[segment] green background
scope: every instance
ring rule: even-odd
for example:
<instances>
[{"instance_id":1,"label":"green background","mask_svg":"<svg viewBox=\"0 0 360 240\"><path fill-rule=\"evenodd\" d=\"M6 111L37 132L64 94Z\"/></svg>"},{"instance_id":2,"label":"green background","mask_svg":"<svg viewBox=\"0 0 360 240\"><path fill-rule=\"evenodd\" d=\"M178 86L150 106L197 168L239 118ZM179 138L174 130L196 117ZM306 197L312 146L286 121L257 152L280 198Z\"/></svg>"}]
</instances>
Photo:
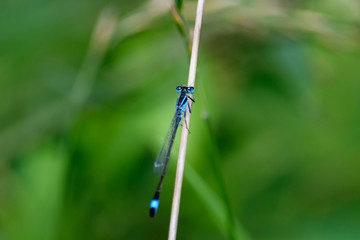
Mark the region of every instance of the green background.
<instances>
[{"instance_id":1,"label":"green background","mask_svg":"<svg viewBox=\"0 0 360 240\"><path fill-rule=\"evenodd\" d=\"M158 180L153 174L153 165L174 112L177 86L187 84L188 58L186 47L170 13L168 1L20 0L1 0L0 8L0 240L37 239L167 239L179 138L178 134L161 198L161 206L155 219L149 219L149 205ZM360 238L360 31L360 5L356 0L336 1L232 1L208 0L204 15L193 107L178 228L178 239L351 240ZM197 2L185 1L183 13L192 27Z\"/></svg>"}]
</instances>

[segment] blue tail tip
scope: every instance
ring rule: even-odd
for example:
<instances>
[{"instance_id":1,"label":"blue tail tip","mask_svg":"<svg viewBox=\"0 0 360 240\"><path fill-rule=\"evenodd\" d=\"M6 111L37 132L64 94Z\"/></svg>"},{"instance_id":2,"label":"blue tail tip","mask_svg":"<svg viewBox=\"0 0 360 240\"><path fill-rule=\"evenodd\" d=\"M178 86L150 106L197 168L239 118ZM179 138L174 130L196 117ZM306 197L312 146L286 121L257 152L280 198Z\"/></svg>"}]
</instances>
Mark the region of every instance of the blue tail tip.
<instances>
[{"instance_id":1,"label":"blue tail tip","mask_svg":"<svg viewBox=\"0 0 360 240\"><path fill-rule=\"evenodd\" d=\"M158 209L159 205L159 200L157 199L153 199L150 204L150 217L154 217Z\"/></svg>"}]
</instances>

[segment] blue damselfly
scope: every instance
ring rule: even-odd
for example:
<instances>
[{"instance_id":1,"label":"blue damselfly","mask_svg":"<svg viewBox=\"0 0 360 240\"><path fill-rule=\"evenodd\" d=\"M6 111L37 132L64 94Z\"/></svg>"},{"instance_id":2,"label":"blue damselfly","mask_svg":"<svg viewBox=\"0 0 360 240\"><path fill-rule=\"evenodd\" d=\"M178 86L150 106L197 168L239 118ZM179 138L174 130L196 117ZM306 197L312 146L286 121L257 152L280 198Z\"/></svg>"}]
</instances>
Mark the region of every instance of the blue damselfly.
<instances>
[{"instance_id":1,"label":"blue damselfly","mask_svg":"<svg viewBox=\"0 0 360 240\"><path fill-rule=\"evenodd\" d=\"M175 114L172 120L164 142L160 152L155 162L154 167L154 172L156 175L160 175L160 180L158 185L154 196L150 204L150 217L154 217L158 209L159 205L160 192L161 192L164 176L165 176L175 136L178 128L183 118L186 113L186 109L188 108L191 114L191 104L189 104L189 100L195 102L193 98L189 94L194 94L194 87L190 87L178 86L175 91L180 94L177 100L176 105Z\"/></svg>"}]
</instances>

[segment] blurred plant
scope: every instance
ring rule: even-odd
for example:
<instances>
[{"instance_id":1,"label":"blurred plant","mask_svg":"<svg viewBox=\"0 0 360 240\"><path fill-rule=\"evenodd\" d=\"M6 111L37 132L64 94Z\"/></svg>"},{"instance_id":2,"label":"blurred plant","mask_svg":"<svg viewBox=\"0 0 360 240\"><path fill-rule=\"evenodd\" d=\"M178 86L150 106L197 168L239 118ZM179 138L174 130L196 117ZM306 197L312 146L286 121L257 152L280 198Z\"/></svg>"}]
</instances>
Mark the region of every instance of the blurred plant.
<instances>
[{"instance_id":1,"label":"blurred plant","mask_svg":"<svg viewBox=\"0 0 360 240\"><path fill-rule=\"evenodd\" d=\"M175 2L171 7L171 11L173 18L174 21L178 29L180 34L184 40L185 47L188 49L188 55L190 59L192 44L192 35L190 29L186 20L183 14L183 0L175 0Z\"/></svg>"}]
</instances>

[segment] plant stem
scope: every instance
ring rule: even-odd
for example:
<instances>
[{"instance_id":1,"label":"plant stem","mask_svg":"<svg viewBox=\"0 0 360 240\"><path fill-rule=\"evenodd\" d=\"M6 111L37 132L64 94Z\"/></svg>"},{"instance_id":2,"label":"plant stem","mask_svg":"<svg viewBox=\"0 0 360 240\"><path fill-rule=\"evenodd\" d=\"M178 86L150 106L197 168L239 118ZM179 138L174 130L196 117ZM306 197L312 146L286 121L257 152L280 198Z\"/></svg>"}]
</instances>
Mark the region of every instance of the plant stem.
<instances>
[{"instance_id":1,"label":"plant stem","mask_svg":"<svg viewBox=\"0 0 360 240\"><path fill-rule=\"evenodd\" d=\"M173 199L172 208L170 222L169 233L168 240L175 240L177 231L178 220L182 186L186 152L188 136L188 130L185 126L182 131L180 143L178 160ZM198 0L197 10L195 22L194 36L193 40L189 71L188 82L188 86L194 86L196 74L198 53L200 34L202 19L204 4L205 0ZM190 112L187 112L186 116L184 117L188 127L190 123Z\"/></svg>"}]
</instances>

